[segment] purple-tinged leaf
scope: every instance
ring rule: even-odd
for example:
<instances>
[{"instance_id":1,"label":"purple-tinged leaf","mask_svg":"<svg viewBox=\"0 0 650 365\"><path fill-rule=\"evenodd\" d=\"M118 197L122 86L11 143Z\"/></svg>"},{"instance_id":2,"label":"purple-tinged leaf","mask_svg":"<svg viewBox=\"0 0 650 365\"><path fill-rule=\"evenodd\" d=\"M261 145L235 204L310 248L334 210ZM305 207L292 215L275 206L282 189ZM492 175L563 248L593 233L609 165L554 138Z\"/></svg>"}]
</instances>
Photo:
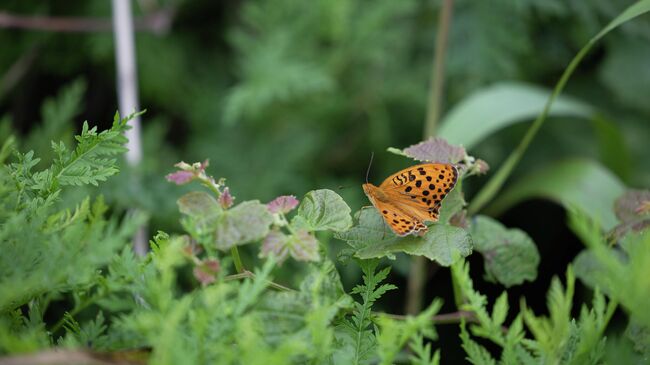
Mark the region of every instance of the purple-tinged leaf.
<instances>
[{"instance_id":1,"label":"purple-tinged leaf","mask_svg":"<svg viewBox=\"0 0 650 365\"><path fill-rule=\"evenodd\" d=\"M200 166L198 167L199 171L204 172L209 165L209 159L207 159L198 165Z\"/></svg>"},{"instance_id":2,"label":"purple-tinged leaf","mask_svg":"<svg viewBox=\"0 0 650 365\"><path fill-rule=\"evenodd\" d=\"M294 234L286 235L278 230L273 230L268 234L264 240L260 254L261 257L267 257L272 254L280 264L287 259L289 255L298 261L320 261L320 256L318 250L318 242L314 236L306 231L299 231Z\"/></svg>"},{"instance_id":3,"label":"purple-tinged leaf","mask_svg":"<svg viewBox=\"0 0 650 365\"><path fill-rule=\"evenodd\" d=\"M280 231L274 230L270 231L263 241L262 248L260 253L260 257L267 257L273 254L279 265L280 264L285 261L287 257L289 252L287 242L289 237Z\"/></svg>"},{"instance_id":4,"label":"purple-tinged leaf","mask_svg":"<svg viewBox=\"0 0 650 365\"><path fill-rule=\"evenodd\" d=\"M286 214L297 207L299 203L299 201L296 197L292 195L286 196L280 196L276 198L272 201L267 204L267 206L270 212L275 214L278 213Z\"/></svg>"},{"instance_id":5,"label":"purple-tinged leaf","mask_svg":"<svg viewBox=\"0 0 650 365\"><path fill-rule=\"evenodd\" d=\"M189 164L183 161L180 162L175 164L174 166L182 170L187 171L192 171L193 169L192 165Z\"/></svg>"},{"instance_id":6,"label":"purple-tinged leaf","mask_svg":"<svg viewBox=\"0 0 650 365\"><path fill-rule=\"evenodd\" d=\"M488 169L489 171L489 166L487 162L481 159L477 159L475 163L477 173L481 175L487 173Z\"/></svg>"},{"instance_id":7,"label":"purple-tinged leaf","mask_svg":"<svg viewBox=\"0 0 650 365\"><path fill-rule=\"evenodd\" d=\"M269 231L269 227L273 222L273 216L268 210L266 206L255 200L256 201L245 201L227 210L223 211L216 225L216 229L214 233L216 247L222 250L227 250L236 245L241 245L260 240L266 236Z\"/></svg>"},{"instance_id":8,"label":"purple-tinged leaf","mask_svg":"<svg viewBox=\"0 0 650 365\"><path fill-rule=\"evenodd\" d=\"M648 212L647 206L650 205L650 191L646 190L629 190L616 200L615 205L615 213L619 220L623 222L627 222L639 219L644 213L647 214Z\"/></svg>"},{"instance_id":9,"label":"purple-tinged leaf","mask_svg":"<svg viewBox=\"0 0 650 365\"><path fill-rule=\"evenodd\" d=\"M318 250L318 242L316 238L310 233L306 231L299 231L292 236L291 244L289 249L292 257L298 261L320 261L320 256Z\"/></svg>"},{"instance_id":10,"label":"purple-tinged leaf","mask_svg":"<svg viewBox=\"0 0 650 365\"><path fill-rule=\"evenodd\" d=\"M408 156L417 160L422 161L442 163L450 163L455 164L466 158L466 150L461 146L450 145L446 140L438 137L435 137L403 149L403 153Z\"/></svg>"},{"instance_id":11,"label":"purple-tinged leaf","mask_svg":"<svg viewBox=\"0 0 650 365\"><path fill-rule=\"evenodd\" d=\"M220 264L218 260L216 259L207 259L203 261L204 266L211 272L216 274L220 269Z\"/></svg>"},{"instance_id":12,"label":"purple-tinged leaf","mask_svg":"<svg viewBox=\"0 0 650 365\"><path fill-rule=\"evenodd\" d=\"M170 182L172 182L178 185L182 185L187 183L191 181L195 176L194 172L181 170L170 174L166 175L166 179Z\"/></svg>"},{"instance_id":13,"label":"purple-tinged leaf","mask_svg":"<svg viewBox=\"0 0 650 365\"><path fill-rule=\"evenodd\" d=\"M450 218L449 223L451 225L465 229L469 228L469 221L467 215L467 210L464 209L458 212L457 212Z\"/></svg>"},{"instance_id":14,"label":"purple-tinged leaf","mask_svg":"<svg viewBox=\"0 0 650 365\"><path fill-rule=\"evenodd\" d=\"M231 195L228 187L225 187L222 192L218 199L219 204L220 203L221 207L225 209L229 208L233 205L234 197Z\"/></svg>"},{"instance_id":15,"label":"purple-tinged leaf","mask_svg":"<svg viewBox=\"0 0 650 365\"><path fill-rule=\"evenodd\" d=\"M198 234L211 234L216 228L218 222L222 214L223 210L216 200L209 193L201 191L194 191L186 194L179 198L177 202L180 212L188 216L187 217Z\"/></svg>"},{"instance_id":16,"label":"purple-tinged leaf","mask_svg":"<svg viewBox=\"0 0 650 365\"><path fill-rule=\"evenodd\" d=\"M199 264L194 268L193 273L195 277L203 286L208 285L212 283L216 280L215 276L220 269L220 264L218 260L214 259L207 259Z\"/></svg>"}]
</instances>

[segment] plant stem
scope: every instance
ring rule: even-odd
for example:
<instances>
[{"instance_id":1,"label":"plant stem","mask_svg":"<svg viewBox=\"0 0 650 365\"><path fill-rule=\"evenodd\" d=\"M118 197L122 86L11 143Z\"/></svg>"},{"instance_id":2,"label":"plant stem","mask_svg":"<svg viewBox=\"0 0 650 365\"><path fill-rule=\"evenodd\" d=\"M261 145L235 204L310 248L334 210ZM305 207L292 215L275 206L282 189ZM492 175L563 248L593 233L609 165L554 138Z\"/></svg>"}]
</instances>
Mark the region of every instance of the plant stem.
<instances>
[{"instance_id":1,"label":"plant stem","mask_svg":"<svg viewBox=\"0 0 650 365\"><path fill-rule=\"evenodd\" d=\"M439 314L434 316L431 318L434 324L451 324L460 323L461 320L464 319L469 322L475 322L477 321L476 317L474 313L470 311L461 311ZM410 316L392 314L382 313L372 313L378 315L384 315L390 318L398 320L405 320Z\"/></svg>"},{"instance_id":2,"label":"plant stem","mask_svg":"<svg viewBox=\"0 0 650 365\"><path fill-rule=\"evenodd\" d=\"M407 298L405 312L408 314L414 315L420 312L422 308L422 294L424 286L426 282L426 269L427 259L422 256L416 256L412 258L407 287Z\"/></svg>"},{"instance_id":3,"label":"plant stem","mask_svg":"<svg viewBox=\"0 0 650 365\"><path fill-rule=\"evenodd\" d=\"M103 294L99 294L101 295L96 295L86 300L79 305L74 308L69 312L68 311L69 316L73 317L86 308L104 296ZM50 333L54 334L61 328L65 320L65 315L56 322L50 330Z\"/></svg>"},{"instance_id":4,"label":"plant stem","mask_svg":"<svg viewBox=\"0 0 650 365\"><path fill-rule=\"evenodd\" d=\"M236 270L239 274L244 272L244 268L239 254L238 249L235 245L231 249L231 253L234 263Z\"/></svg>"},{"instance_id":5,"label":"plant stem","mask_svg":"<svg viewBox=\"0 0 650 365\"><path fill-rule=\"evenodd\" d=\"M245 269L242 273L226 276L223 281L241 280L242 279L249 278L253 279L256 277L255 274ZM270 281L268 281L269 286L273 288L278 290L285 291L294 292L295 290L280 284Z\"/></svg>"},{"instance_id":6,"label":"plant stem","mask_svg":"<svg viewBox=\"0 0 650 365\"><path fill-rule=\"evenodd\" d=\"M556 85L551 95L547 101L542 112L535 120L529 128L516 149L512 152L494 175L472 200L467 212L471 215L475 214L480 210L496 195L520 160L534 137L546 119L551 106L555 100L563 90L569 79L588 51L605 35L625 22L630 20L648 11L648 4L639 2L629 7L589 41L575 56L564 71Z\"/></svg>"},{"instance_id":7,"label":"plant stem","mask_svg":"<svg viewBox=\"0 0 650 365\"><path fill-rule=\"evenodd\" d=\"M446 56L448 35L451 22L453 6L453 0L443 0L442 4L442 8L439 15L434 58L432 67L431 80L426 121L424 131L424 135L425 139L434 135L439 118L444 90L445 66L445 60Z\"/></svg>"},{"instance_id":8,"label":"plant stem","mask_svg":"<svg viewBox=\"0 0 650 365\"><path fill-rule=\"evenodd\" d=\"M443 0L438 22L435 50L432 69L431 82L427 112L424 130L424 139L433 136L435 132L440 113L442 96L444 91L444 77L447 42L451 21L453 6L453 0ZM427 262L425 258L421 256L417 256L412 259L411 267L408 279L408 286L405 312L412 315L420 312L422 308L422 294L426 279Z\"/></svg>"}]
</instances>

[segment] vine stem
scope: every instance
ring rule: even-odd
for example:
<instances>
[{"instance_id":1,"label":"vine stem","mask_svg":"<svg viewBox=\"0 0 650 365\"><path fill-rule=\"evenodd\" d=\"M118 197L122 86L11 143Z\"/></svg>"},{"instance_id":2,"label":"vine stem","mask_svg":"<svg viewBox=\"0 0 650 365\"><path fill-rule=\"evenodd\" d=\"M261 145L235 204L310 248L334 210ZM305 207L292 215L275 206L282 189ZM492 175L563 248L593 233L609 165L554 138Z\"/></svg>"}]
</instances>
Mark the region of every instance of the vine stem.
<instances>
[{"instance_id":1,"label":"vine stem","mask_svg":"<svg viewBox=\"0 0 650 365\"><path fill-rule=\"evenodd\" d=\"M231 249L231 255L233 259L236 270L238 273L242 273L245 271L239 254L238 249L235 245Z\"/></svg>"},{"instance_id":2,"label":"vine stem","mask_svg":"<svg viewBox=\"0 0 650 365\"><path fill-rule=\"evenodd\" d=\"M247 270L243 270L243 272L237 274L231 275L229 275L224 278L224 281L240 280L242 279L249 278L253 279L256 277L255 274ZM268 285L273 288L279 290L283 291L294 292L295 290L280 284L276 283L272 281L268 281Z\"/></svg>"},{"instance_id":3,"label":"vine stem","mask_svg":"<svg viewBox=\"0 0 650 365\"><path fill-rule=\"evenodd\" d=\"M489 202L493 199L522 158L529 145L536 135L539 130L546 120L551 107L555 100L563 90L571 76L584 57L599 40L611 31L624 23L650 11L650 4L647 2L639 1L626 9L596 35L590 39L588 43L580 49L565 69L555 86L542 111L528 129L515 150L511 153L493 176L482 188L473 199L468 208L468 212L471 216L479 211Z\"/></svg>"},{"instance_id":4,"label":"vine stem","mask_svg":"<svg viewBox=\"0 0 650 365\"><path fill-rule=\"evenodd\" d=\"M431 84L427 109L427 113L424 131L424 135L425 139L434 135L439 119L442 102L442 97L444 92L445 64L448 36L451 23L453 6L453 0L443 0L441 10L439 15L434 58L433 60L431 76Z\"/></svg>"},{"instance_id":5,"label":"vine stem","mask_svg":"<svg viewBox=\"0 0 650 365\"><path fill-rule=\"evenodd\" d=\"M441 9L439 15L436 39L435 52L432 67L429 97L427 108L427 113L424 130L424 140L434 135L438 121L442 102L441 102L444 91L444 80L445 62L448 36L451 23L453 6L454 0L443 0ZM407 314L415 314L420 312L422 308L422 296L426 278L427 263L426 258L419 256L415 256L412 261L408 279L406 307L405 309Z\"/></svg>"},{"instance_id":6,"label":"vine stem","mask_svg":"<svg viewBox=\"0 0 650 365\"><path fill-rule=\"evenodd\" d=\"M460 310L460 311L435 315L430 318L434 324L451 324L460 323L463 319L469 322L476 322L477 318L473 312ZM383 315L389 318L397 320L406 320L409 316L393 314L381 313L372 313L378 315Z\"/></svg>"}]
</instances>

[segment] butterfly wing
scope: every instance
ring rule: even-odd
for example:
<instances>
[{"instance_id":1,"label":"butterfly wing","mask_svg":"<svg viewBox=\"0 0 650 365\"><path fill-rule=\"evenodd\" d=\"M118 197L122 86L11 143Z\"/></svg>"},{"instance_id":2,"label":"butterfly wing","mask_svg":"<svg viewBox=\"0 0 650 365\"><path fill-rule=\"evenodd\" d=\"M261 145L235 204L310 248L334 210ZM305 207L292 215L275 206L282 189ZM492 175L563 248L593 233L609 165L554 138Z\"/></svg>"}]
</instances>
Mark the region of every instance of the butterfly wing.
<instances>
[{"instance_id":1,"label":"butterfly wing","mask_svg":"<svg viewBox=\"0 0 650 365\"><path fill-rule=\"evenodd\" d=\"M389 202L383 202L373 199L370 200L382 216L387 225L399 236L405 236L412 233L426 232L428 228L421 220L403 211L399 208Z\"/></svg>"},{"instance_id":2,"label":"butterfly wing","mask_svg":"<svg viewBox=\"0 0 650 365\"><path fill-rule=\"evenodd\" d=\"M442 201L458 182L458 171L456 167L450 164L432 163L427 163L414 166L400 171L388 177L379 187L388 197L391 202L402 212L421 221L437 221Z\"/></svg>"}]
</instances>

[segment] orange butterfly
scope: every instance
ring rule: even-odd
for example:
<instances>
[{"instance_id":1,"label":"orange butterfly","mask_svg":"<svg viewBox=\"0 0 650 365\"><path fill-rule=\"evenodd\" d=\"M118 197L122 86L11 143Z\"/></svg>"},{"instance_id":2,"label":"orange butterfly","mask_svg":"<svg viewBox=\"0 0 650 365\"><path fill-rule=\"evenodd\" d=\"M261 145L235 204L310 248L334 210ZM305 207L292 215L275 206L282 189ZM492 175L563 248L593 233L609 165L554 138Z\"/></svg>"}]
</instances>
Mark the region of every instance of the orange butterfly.
<instances>
[{"instance_id":1,"label":"orange butterfly","mask_svg":"<svg viewBox=\"0 0 650 365\"><path fill-rule=\"evenodd\" d=\"M384 220L398 236L405 236L412 233L423 235L427 232L428 228L424 223L426 221L437 222L442 200L454 187L458 179L458 170L454 165L439 163L425 163L402 170L390 176L378 187L372 184L368 183L362 185L364 191L373 205L383 217Z\"/></svg>"}]
</instances>

